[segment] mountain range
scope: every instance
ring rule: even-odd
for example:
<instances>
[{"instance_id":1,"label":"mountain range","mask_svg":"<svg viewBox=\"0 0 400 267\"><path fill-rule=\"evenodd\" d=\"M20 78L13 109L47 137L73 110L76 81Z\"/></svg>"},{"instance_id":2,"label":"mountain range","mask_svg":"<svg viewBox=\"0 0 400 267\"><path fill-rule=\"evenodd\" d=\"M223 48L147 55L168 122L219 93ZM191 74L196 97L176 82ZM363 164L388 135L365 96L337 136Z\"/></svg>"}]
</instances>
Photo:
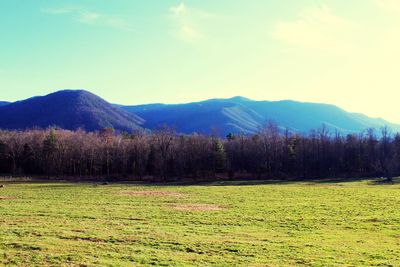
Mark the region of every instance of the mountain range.
<instances>
[{"instance_id":1,"label":"mountain range","mask_svg":"<svg viewBox=\"0 0 400 267\"><path fill-rule=\"evenodd\" d=\"M289 100L279 101L256 101L239 96L227 99L210 99L205 101L182 104L153 104L128 106L112 104L85 90L63 90L45 96L35 97L11 103L5 102L0 102L0 128L7 129L25 129L35 127L45 128L51 126L56 126L67 129L74 130L80 128L90 131L95 131L107 127L112 127L117 130L128 132L137 129L147 129L152 130L162 125L167 125L175 128L177 132L189 134L195 132L205 134L216 132L222 137L230 133L240 133L249 134L254 133L270 121L275 122L280 129L286 129L298 133L306 133L312 129L316 129L324 125L332 132L337 130L344 134L360 132L368 128L379 128L387 125L395 132L400 132L400 125L391 123L379 118L372 118L359 113L350 113L334 105L298 102Z\"/></svg>"}]
</instances>

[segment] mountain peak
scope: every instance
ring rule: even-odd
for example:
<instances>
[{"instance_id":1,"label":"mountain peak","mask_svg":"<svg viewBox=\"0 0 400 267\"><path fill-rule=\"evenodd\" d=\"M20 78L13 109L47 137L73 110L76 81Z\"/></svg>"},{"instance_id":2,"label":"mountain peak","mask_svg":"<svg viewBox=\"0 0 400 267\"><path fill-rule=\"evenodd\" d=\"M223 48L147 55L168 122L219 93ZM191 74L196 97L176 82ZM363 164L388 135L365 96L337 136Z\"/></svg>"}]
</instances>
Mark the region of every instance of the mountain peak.
<instances>
[{"instance_id":1,"label":"mountain peak","mask_svg":"<svg viewBox=\"0 0 400 267\"><path fill-rule=\"evenodd\" d=\"M229 100L239 102L247 102L252 101L254 100L241 96L235 96L228 99Z\"/></svg>"},{"instance_id":2,"label":"mountain peak","mask_svg":"<svg viewBox=\"0 0 400 267\"><path fill-rule=\"evenodd\" d=\"M98 96L84 89L64 89L51 93L45 96L87 96L98 97Z\"/></svg>"},{"instance_id":3,"label":"mountain peak","mask_svg":"<svg viewBox=\"0 0 400 267\"><path fill-rule=\"evenodd\" d=\"M0 127L7 129L23 129L35 127L40 127L45 128L51 126L57 126L66 129L73 130L80 128L90 131L99 130L106 127L111 127L117 130L129 131L140 128L140 124L143 122L141 118L113 106L101 98L85 90L62 90L43 96L38 96L6 105L0 108Z\"/></svg>"}]
</instances>

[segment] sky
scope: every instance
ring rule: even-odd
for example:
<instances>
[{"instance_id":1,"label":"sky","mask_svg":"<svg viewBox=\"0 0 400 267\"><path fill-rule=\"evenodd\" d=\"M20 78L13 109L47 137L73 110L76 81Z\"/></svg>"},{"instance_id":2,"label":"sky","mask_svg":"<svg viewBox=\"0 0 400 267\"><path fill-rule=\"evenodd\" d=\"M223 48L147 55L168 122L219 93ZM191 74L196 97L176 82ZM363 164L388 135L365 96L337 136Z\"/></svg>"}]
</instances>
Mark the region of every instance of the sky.
<instances>
[{"instance_id":1,"label":"sky","mask_svg":"<svg viewBox=\"0 0 400 267\"><path fill-rule=\"evenodd\" d=\"M50 93L62 89L86 89L113 103L125 104L164 103L182 103L214 98L225 98L239 95L258 100L292 100L335 104L348 111L364 113L373 117L382 117L392 122L400 123L400 1L396 0L190 0L182 1L162 0L0 0L0 100L13 101Z\"/></svg>"}]
</instances>

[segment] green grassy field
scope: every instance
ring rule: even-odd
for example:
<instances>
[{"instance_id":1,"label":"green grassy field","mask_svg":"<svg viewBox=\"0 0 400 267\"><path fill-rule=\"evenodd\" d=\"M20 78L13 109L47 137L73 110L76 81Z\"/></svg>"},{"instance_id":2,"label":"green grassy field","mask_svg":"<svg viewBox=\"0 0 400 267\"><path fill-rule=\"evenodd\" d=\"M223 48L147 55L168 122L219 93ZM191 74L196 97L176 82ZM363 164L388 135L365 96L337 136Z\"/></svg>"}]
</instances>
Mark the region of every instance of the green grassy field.
<instances>
[{"instance_id":1,"label":"green grassy field","mask_svg":"<svg viewBox=\"0 0 400 267\"><path fill-rule=\"evenodd\" d=\"M218 183L205 185L153 186L122 184L101 185L87 184L58 183L0 182L6 186L0 189L0 265L41 266L45 265L132 266L150 265L165 266L391 266L400 266L400 184L377 184L372 181L363 181L334 183L320 182L272 183L258 184Z\"/></svg>"}]
</instances>

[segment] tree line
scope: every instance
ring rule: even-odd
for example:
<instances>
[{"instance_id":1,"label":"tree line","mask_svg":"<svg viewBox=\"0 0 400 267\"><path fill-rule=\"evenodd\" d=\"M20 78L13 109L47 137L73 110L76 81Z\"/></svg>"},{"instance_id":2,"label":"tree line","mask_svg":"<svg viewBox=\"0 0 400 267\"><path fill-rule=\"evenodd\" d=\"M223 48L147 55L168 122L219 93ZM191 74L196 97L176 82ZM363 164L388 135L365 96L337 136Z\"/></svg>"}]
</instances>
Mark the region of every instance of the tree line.
<instances>
[{"instance_id":1,"label":"tree line","mask_svg":"<svg viewBox=\"0 0 400 267\"><path fill-rule=\"evenodd\" d=\"M55 178L126 180L153 180L161 181L214 178L282 179L293 178L306 179L336 177L369 177L384 176L389 179L400 174L400 134L391 134L387 126L377 131L370 129L358 134L343 135L337 132L330 134L325 126L306 135L294 134L287 130L282 132L276 125L270 123L254 135L238 135L230 134L225 138L220 138L215 135L181 135L169 128L164 127L154 132L137 131L132 133L116 133L111 129L104 129L98 132L72 131L56 129L17 131L0 131L0 174L18 176L22 175Z\"/></svg>"}]
</instances>

